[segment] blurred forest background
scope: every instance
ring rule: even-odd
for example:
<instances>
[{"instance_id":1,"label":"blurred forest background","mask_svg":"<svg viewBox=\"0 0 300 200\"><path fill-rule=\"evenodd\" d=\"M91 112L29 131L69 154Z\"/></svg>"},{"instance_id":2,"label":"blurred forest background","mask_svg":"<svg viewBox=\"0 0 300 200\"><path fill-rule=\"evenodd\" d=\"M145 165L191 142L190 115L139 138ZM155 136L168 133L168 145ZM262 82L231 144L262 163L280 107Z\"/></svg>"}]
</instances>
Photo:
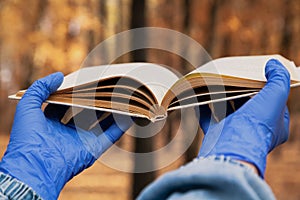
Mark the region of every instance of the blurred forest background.
<instances>
[{"instance_id":1,"label":"blurred forest background","mask_svg":"<svg viewBox=\"0 0 300 200\"><path fill-rule=\"evenodd\" d=\"M201 44L213 58L224 56L267 54L281 54L300 65L300 0L161 0L14 0L0 0L0 133L0 148L2 155L7 143L16 103L8 100L7 96L21 89L26 88L35 80L55 71L61 71L66 74L80 68L81 64L90 51L103 40L117 33L134 28L148 26L168 28L179 31L191 37ZM174 163L166 168L154 172L142 174L133 174L116 171L98 163L90 169L73 179L62 192L60 199L133 199L143 187L164 172L175 169L182 164L191 160L197 153L201 137L199 136L185 154ZM292 90L289 101L289 105L291 112L290 138L288 142L275 150L269 158L266 179L271 186L278 199L300 199L300 133L300 106L298 100L300 90ZM182 59L177 56L163 53L143 54L134 54L122 57L118 62L126 62L140 60L165 64L173 67L182 73L186 73L187 68L183 65ZM175 114L167 124L165 129L169 133L159 138L140 141L132 138L130 142L133 151L151 151L156 140L170 140L173 130L172 125L178 118Z\"/></svg>"}]
</instances>

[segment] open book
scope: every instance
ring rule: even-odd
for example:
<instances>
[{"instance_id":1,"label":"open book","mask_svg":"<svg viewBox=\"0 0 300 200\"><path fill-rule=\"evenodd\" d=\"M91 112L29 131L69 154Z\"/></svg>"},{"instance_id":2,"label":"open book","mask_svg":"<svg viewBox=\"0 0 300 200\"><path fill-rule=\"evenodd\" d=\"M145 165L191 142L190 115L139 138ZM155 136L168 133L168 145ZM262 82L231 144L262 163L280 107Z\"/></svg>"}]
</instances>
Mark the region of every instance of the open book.
<instances>
[{"instance_id":1,"label":"open book","mask_svg":"<svg viewBox=\"0 0 300 200\"><path fill-rule=\"evenodd\" d=\"M291 74L291 87L300 86L300 72L294 63L279 55L269 55L265 56L245 56L220 58L209 62L197 68L184 76L180 78L177 74L165 67L157 64L147 63L130 63L105 65L83 68L66 76L60 88L48 98L47 102L52 103L97 110L139 117L147 118L152 121L156 121L167 117L169 111L199 105L239 98L256 94L264 85L266 81L264 73L265 65L268 60L272 58L279 59ZM13 99L20 99L26 90L23 90L9 97Z\"/></svg>"}]
</instances>

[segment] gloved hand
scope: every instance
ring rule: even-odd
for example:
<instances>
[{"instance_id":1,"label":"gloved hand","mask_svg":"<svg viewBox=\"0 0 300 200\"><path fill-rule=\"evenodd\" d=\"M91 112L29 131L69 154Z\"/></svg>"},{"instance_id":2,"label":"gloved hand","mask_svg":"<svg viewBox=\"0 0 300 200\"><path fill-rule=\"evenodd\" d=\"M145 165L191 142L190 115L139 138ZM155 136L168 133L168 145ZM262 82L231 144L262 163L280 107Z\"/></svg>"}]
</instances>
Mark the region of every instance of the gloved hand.
<instances>
[{"instance_id":1,"label":"gloved hand","mask_svg":"<svg viewBox=\"0 0 300 200\"><path fill-rule=\"evenodd\" d=\"M205 135L198 157L207 157L211 155L222 155L231 157L233 159L247 162L253 164L258 170L261 177L263 177L265 171L267 154L275 147L283 143L288 139L289 129L289 114L286 104L289 93L290 83L290 77L288 72L280 62L272 58L266 65L265 71L267 82L264 88L252 98L248 100L245 104L238 102L235 103L235 113L229 106L227 109L229 115L218 123L212 116L208 106L200 106L200 125Z\"/></svg>"},{"instance_id":2,"label":"gloved hand","mask_svg":"<svg viewBox=\"0 0 300 200\"><path fill-rule=\"evenodd\" d=\"M73 125L69 126L63 125L58 118L53 117L46 117L41 108L42 104L48 97L52 93L57 90L63 80L63 73L55 73L35 82L26 92L18 104L16 110L13 127L11 132L9 145L0 165L0 171L18 179L30 186L44 199L57 199L59 194L66 182L86 168L92 165L99 156L117 140L122 136L122 135L131 125L130 121L126 120L111 124L103 133L99 132L96 134L92 132L77 128Z\"/></svg>"}]
</instances>

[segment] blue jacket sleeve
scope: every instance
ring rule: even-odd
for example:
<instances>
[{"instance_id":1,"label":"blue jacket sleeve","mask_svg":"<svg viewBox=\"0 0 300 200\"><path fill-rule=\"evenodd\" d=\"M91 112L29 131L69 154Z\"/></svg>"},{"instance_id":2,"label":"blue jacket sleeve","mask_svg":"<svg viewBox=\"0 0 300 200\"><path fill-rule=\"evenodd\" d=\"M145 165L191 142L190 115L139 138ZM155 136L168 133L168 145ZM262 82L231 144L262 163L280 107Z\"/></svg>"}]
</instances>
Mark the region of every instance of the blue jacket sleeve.
<instances>
[{"instance_id":1,"label":"blue jacket sleeve","mask_svg":"<svg viewBox=\"0 0 300 200\"><path fill-rule=\"evenodd\" d=\"M202 159L196 159L192 162L184 166L177 170L168 173L164 175L144 189L139 196L137 200L168 199L172 200L185 199L231 199L229 200L240 199L248 200L257 199L275 199L275 198L270 188L263 179L262 179L249 168L227 157L220 156L216 157L215 156Z\"/></svg>"}]
</instances>

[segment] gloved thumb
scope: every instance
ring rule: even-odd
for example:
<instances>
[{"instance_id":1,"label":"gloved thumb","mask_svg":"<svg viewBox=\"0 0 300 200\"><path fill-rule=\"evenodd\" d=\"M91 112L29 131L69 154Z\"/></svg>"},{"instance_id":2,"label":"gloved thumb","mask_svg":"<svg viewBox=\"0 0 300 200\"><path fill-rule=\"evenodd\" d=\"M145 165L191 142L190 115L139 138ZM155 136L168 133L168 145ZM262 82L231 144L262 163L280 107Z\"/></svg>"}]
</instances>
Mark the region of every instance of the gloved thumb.
<instances>
[{"instance_id":1,"label":"gloved thumb","mask_svg":"<svg viewBox=\"0 0 300 200\"><path fill-rule=\"evenodd\" d=\"M265 72L267 80L268 80L266 85L267 87L271 87L272 89L276 89L282 92L282 96L283 95L286 97L288 97L290 86L290 75L286 68L277 60L276 59L272 59L268 61L266 65ZM281 91L280 89L281 87Z\"/></svg>"},{"instance_id":2,"label":"gloved thumb","mask_svg":"<svg viewBox=\"0 0 300 200\"><path fill-rule=\"evenodd\" d=\"M290 87L290 75L286 68L276 59L272 59L267 62L265 70L265 74L267 79L267 82L263 89L256 95L245 104L239 111L244 112L244 110L252 111L252 114L256 117L263 119L264 121L272 118L272 116L277 116L282 112L285 107L288 98ZM261 112L265 110L267 112Z\"/></svg>"},{"instance_id":3,"label":"gloved thumb","mask_svg":"<svg viewBox=\"0 0 300 200\"><path fill-rule=\"evenodd\" d=\"M19 103L19 105L25 104L31 108L40 108L44 101L48 98L50 94L56 91L61 84L63 80L64 75L60 72L56 72L34 82L27 90L23 96Z\"/></svg>"}]
</instances>

